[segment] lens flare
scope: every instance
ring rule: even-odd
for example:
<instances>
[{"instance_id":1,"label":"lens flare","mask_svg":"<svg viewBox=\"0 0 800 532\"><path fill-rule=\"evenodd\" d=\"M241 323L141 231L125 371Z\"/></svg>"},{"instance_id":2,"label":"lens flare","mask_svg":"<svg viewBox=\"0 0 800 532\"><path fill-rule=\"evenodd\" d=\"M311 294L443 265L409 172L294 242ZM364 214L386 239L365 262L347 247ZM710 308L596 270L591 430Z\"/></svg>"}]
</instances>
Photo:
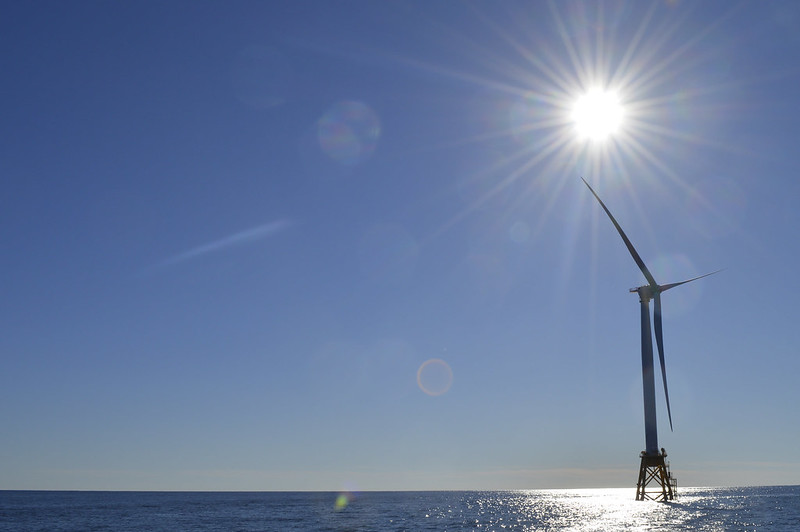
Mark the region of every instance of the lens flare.
<instances>
[{"instance_id":1,"label":"lens flare","mask_svg":"<svg viewBox=\"0 0 800 532\"><path fill-rule=\"evenodd\" d=\"M346 166L355 166L367 160L375 150L380 133L380 125L377 115L369 106L361 102L353 101L345 101L335 104L317 123L317 134L320 146L324 153L334 160Z\"/></svg>"},{"instance_id":2,"label":"lens flare","mask_svg":"<svg viewBox=\"0 0 800 532\"><path fill-rule=\"evenodd\" d=\"M418 385L423 392L429 395L434 396L444 395L450 388L453 381L453 372L447 363L440 359L429 359L422 364L418 370L417 375L417 381Z\"/></svg>"},{"instance_id":3,"label":"lens flare","mask_svg":"<svg viewBox=\"0 0 800 532\"><path fill-rule=\"evenodd\" d=\"M340 493L337 497L334 506L334 510L339 511L344 510L348 505L350 501L349 494Z\"/></svg>"}]
</instances>

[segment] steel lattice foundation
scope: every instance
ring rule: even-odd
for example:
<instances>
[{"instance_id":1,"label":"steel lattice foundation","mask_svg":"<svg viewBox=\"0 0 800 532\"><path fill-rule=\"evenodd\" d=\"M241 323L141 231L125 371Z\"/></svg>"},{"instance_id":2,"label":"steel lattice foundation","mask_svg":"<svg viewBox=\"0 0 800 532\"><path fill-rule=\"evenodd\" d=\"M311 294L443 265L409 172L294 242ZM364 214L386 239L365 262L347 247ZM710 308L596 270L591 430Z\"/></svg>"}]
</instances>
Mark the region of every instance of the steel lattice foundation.
<instances>
[{"instance_id":1,"label":"steel lattice foundation","mask_svg":"<svg viewBox=\"0 0 800 532\"><path fill-rule=\"evenodd\" d=\"M639 475L637 485L636 500L651 500L663 502L674 500L677 496L677 480L671 474L669 467L669 463L665 461L667 454L663 447L659 453L649 455L644 451L640 454L641 460Z\"/></svg>"}]
</instances>

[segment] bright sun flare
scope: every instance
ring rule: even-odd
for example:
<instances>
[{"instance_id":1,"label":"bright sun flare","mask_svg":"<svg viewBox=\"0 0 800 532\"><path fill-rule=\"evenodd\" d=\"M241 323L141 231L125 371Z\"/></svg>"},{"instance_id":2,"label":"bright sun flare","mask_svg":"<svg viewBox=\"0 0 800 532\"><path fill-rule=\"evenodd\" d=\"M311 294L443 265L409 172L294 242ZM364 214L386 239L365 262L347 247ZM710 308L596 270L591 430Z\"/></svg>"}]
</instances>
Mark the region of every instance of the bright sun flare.
<instances>
[{"instance_id":1,"label":"bright sun flare","mask_svg":"<svg viewBox=\"0 0 800 532\"><path fill-rule=\"evenodd\" d=\"M623 111L616 93L603 91L599 89L594 89L581 96L575 104L572 115L579 137L597 141L603 141L618 130L623 119Z\"/></svg>"}]
</instances>

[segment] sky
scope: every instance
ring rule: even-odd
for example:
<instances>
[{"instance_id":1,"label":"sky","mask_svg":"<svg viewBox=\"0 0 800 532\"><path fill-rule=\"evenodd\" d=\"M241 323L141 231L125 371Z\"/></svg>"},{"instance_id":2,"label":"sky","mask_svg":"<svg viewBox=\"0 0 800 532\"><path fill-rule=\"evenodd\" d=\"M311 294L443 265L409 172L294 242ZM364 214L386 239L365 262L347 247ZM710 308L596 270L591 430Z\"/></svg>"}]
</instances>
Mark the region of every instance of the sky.
<instances>
[{"instance_id":1,"label":"sky","mask_svg":"<svg viewBox=\"0 0 800 532\"><path fill-rule=\"evenodd\" d=\"M665 352L674 431L670 431L658 373L659 438L681 486L800 484L797 316L799 238L800 4L792 2L468 2L454 1L86 2L3 2L0 20L0 175L0 284L0 489L191 490L382 490L634 487L644 439L638 298L628 290L646 281L581 176L597 190L659 283L676 282L723 268L719 274L676 288L663 296ZM618 130L602 141L580 136L571 114L579 97L595 88L615 92L624 111Z\"/></svg>"}]
</instances>

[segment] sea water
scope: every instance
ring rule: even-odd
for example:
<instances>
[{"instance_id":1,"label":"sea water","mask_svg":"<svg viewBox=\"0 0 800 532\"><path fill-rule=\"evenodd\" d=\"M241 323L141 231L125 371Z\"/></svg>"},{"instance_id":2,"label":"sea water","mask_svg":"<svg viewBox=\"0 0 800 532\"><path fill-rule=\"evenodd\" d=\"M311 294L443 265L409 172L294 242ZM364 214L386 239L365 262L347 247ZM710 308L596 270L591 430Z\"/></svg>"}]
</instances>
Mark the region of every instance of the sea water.
<instances>
[{"instance_id":1,"label":"sea water","mask_svg":"<svg viewBox=\"0 0 800 532\"><path fill-rule=\"evenodd\" d=\"M709 488L682 488L676 501L668 503L634 501L634 489L497 491L377 492L351 493L319 492L122 492L0 491L0 532L68 531L453 531L462 530L495 531L572 530L581 531L674 530L732 531L741 530L800 531L800 486L783 487Z\"/></svg>"}]
</instances>

